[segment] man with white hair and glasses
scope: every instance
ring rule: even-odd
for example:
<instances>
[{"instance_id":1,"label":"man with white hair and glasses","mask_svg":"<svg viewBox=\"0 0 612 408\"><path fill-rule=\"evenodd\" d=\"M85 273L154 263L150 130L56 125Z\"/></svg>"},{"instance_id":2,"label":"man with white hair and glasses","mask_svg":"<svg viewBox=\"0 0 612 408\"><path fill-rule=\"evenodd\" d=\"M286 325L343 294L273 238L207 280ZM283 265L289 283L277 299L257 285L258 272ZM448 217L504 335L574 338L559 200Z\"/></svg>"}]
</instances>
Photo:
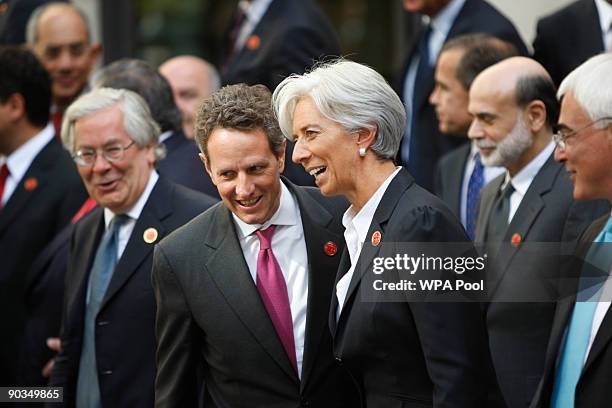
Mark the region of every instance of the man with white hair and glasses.
<instances>
[{"instance_id":1,"label":"man with white hair and glasses","mask_svg":"<svg viewBox=\"0 0 612 408\"><path fill-rule=\"evenodd\" d=\"M612 320L610 286L609 276L612 262L612 219L609 209L606 214L592 223L580 239L576 252L577 259L586 258L586 263L572 264L573 272L579 275L577 294L563 299L558 304L546 356L544 373L540 386L531 407L607 407L612 399L610 384L612 376ZM574 184L573 195L576 200L602 199L612 204L612 174L610 163L612 154L612 53L592 57L569 74L560 85L558 96L562 99L558 130L554 137L556 144L555 159L563 163Z\"/></svg>"},{"instance_id":2,"label":"man with white hair and glasses","mask_svg":"<svg viewBox=\"0 0 612 408\"><path fill-rule=\"evenodd\" d=\"M483 70L475 79L469 93L469 111L474 119L467 134L478 145L484 166L505 166L506 172L493 180L482 190L475 231L475 242L483 245L489 257L487 281L491 301L485 309L491 354L498 381L507 407L524 407L531 401L543 369L545 353L555 311L556 283L560 276L561 259L558 255L560 250L577 239L590 222L605 211L601 203L576 203L572 197L572 185L562 165L554 161L552 135L559 113L554 84L545 69L536 61L522 57L512 57ZM548 244L539 251L533 251L541 243Z\"/></svg>"},{"instance_id":3,"label":"man with white hair and glasses","mask_svg":"<svg viewBox=\"0 0 612 408\"><path fill-rule=\"evenodd\" d=\"M158 153L159 127L152 117L145 101L132 91L100 88L78 98L66 111L62 128L62 140L72 154L80 175L90 195L100 206L77 224L72 237L71 254L66 279L61 336L61 351L56 358L50 384L63 387L65 405L81 407L153 407L155 372L155 302L150 278L154 245L163 237L212 205L214 201L207 196L174 184L158 175L154 168Z\"/></svg>"}]
</instances>

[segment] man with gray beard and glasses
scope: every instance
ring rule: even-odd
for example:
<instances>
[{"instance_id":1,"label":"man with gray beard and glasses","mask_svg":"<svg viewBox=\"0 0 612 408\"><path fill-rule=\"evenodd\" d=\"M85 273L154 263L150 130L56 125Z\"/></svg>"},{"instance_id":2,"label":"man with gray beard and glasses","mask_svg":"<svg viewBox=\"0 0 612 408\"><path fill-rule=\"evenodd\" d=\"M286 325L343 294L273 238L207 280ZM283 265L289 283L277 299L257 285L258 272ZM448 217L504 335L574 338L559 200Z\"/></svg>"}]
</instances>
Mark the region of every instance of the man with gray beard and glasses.
<instances>
[{"instance_id":1,"label":"man with gray beard and glasses","mask_svg":"<svg viewBox=\"0 0 612 408\"><path fill-rule=\"evenodd\" d=\"M490 182L481 192L474 240L484 247L488 256L487 287L490 302L484 306L489 336L489 344L498 382L507 407L524 407L530 402L542 373L546 348L554 313L561 265L560 251L573 244L590 222L605 212L606 204L599 202L574 202L572 195L572 184L562 165L554 161L552 136L559 114L559 105L555 96L555 87L548 73L539 63L525 57L514 57L502 61L482 71L475 79L470 89L468 110L474 118L467 135L477 144L484 166L504 166L506 172Z\"/></svg>"}]
</instances>

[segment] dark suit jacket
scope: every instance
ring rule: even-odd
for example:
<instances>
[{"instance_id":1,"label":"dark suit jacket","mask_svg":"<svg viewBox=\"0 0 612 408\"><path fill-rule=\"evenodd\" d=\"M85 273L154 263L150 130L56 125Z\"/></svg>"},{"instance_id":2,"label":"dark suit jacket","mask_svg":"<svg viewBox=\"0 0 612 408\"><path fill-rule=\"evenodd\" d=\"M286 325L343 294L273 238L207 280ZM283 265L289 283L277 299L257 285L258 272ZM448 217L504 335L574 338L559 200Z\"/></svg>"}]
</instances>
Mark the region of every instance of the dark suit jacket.
<instances>
[{"instance_id":1,"label":"dark suit jacket","mask_svg":"<svg viewBox=\"0 0 612 408\"><path fill-rule=\"evenodd\" d=\"M612 398L612 389L609 382L612 377L612 312L609 308L595 337L576 388L575 403L575 408L608 407ZM549 408L555 379L557 360L562 350L566 329L573 312L575 301L575 295L559 301L552 325L550 339L546 352L543 376L530 407L535 408ZM581 238L577 249L578 259L583 259L593 241L602 229L609 218L609 212L591 224Z\"/></svg>"},{"instance_id":2,"label":"dark suit jacket","mask_svg":"<svg viewBox=\"0 0 612 408\"><path fill-rule=\"evenodd\" d=\"M466 163L470 153L471 147L471 143L467 143L449 152L442 157L438 163L436 171L434 193L446 203L456 217L460 219L461 215L461 198L463 181Z\"/></svg>"},{"instance_id":3,"label":"dark suit jacket","mask_svg":"<svg viewBox=\"0 0 612 408\"><path fill-rule=\"evenodd\" d=\"M337 297L333 296L329 319L336 357L349 371L359 387L364 405L370 408L421 407L486 407L485 397L488 377L486 340L484 325L478 304L470 302L460 303L363 301L362 297L369 291L365 276L374 258L385 243L404 242L466 242L468 238L458 221L441 201L417 185L406 170L401 170L388 187L376 211L368 233L369 238L376 231L383 233L380 246L365 242L347 293L343 309L336 325ZM351 261L346 249L340 264L337 280L348 270Z\"/></svg>"},{"instance_id":4,"label":"dark suit jacket","mask_svg":"<svg viewBox=\"0 0 612 408\"><path fill-rule=\"evenodd\" d=\"M74 224L67 224L44 249L36 259L26 277L25 290L26 317L24 324L24 335L21 347L18 384L25 386L46 386L49 380L43 377L41 371L45 364L54 356L55 352L48 348L45 340L50 337L58 337L60 332L65 275L69 259L70 238L74 230Z\"/></svg>"},{"instance_id":5,"label":"dark suit jacket","mask_svg":"<svg viewBox=\"0 0 612 408\"><path fill-rule=\"evenodd\" d=\"M205 169L203 164L199 157L200 152L195 141L187 138L182 131L174 131L171 136L163 142L166 148L166 157L157 163L157 169L159 173L172 181L192 189L206 194L218 200L220 198L216 187L213 183Z\"/></svg>"},{"instance_id":6,"label":"dark suit jacket","mask_svg":"<svg viewBox=\"0 0 612 408\"><path fill-rule=\"evenodd\" d=\"M316 189L296 187L284 181L296 198L300 207L309 263L307 319L301 382L293 369L261 300L242 253L230 211L220 203L172 234L157 246L154 259L153 280L158 306L157 325L158 347L157 358L156 407L196 407L199 382L197 378L198 364L203 364L204 398L205 407L296 407L301 406L324 407L356 407L355 393L346 374L334 362L326 318L339 255L327 256L322 249L327 241L334 241L341 251L343 244L340 215L346 207L344 200L335 201L324 199Z\"/></svg>"},{"instance_id":7,"label":"dark suit jacket","mask_svg":"<svg viewBox=\"0 0 612 408\"><path fill-rule=\"evenodd\" d=\"M96 321L96 355L102 406L107 407L149 407L153 406L155 369L155 302L150 277L154 244L147 244L143 239L144 230L153 227L158 231L160 238L182 225L214 203L209 197L170 182L160 177L145 205L113 274ZM64 406L74 407L84 325L86 289L90 271L104 228L103 209L99 208L90 213L77 224L71 240L71 257L66 278L61 336L62 352L56 357L50 385L64 387Z\"/></svg>"},{"instance_id":8,"label":"dark suit jacket","mask_svg":"<svg viewBox=\"0 0 612 408\"><path fill-rule=\"evenodd\" d=\"M338 38L328 18L313 0L273 0L251 35L259 38L259 46L252 48L245 44L240 51L232 54L226 48L225 53L229 55L223 65L221 81L223 85L242 83L250 85L263 84L273 91L282 80L293 73L302 74L316 62L330 56L340 56L341 52ZM292 162L293 143L288 141L284 175L297 185L314 186L314 179L304 171L303 167Z\"/></svg>"},{"instance_id":9,"label":"dark suit jacket","mask_svg":"<svg viewBox=\"0 0 612 408\"><path fill-rule=\"evenodd\" d=\"M568 73L590 57L600 53L604 51L604 46L597 9L593 0L578 0L556 12L539 20L537 24L536 35L533 45L534 49L533 57L545 67L558 87Z\"/></svg>"},{"instance_id":10,"label":"dark suit jacket","mask_svg":"<svg viewBox=\"0 0 612 408\"><path fill-rule=\"evenodd\" d=\"M492 301L485 310L491 353L499 384L508 407L525 407L531 401L542 373L546 348L553 320L558 279L562 263L559 254L567 249L567 244L575 243L580 235L594 218L609 210L608 204L601 202L574 202L573 197L573 186L562 164L556 163L551 155L536 175L521 202L509 226L503 241L507 243L517 234L522 238L519 245L505 244L494 258L490 258L491 266L488 283ZM496 196L505 178L503 174L493 180L482 190L475 234L475 243L486 242L486 229ZM538 302L529 302L520 300L550 300Z\"/></svg>"},{"instance_id":11,"label":"dark suit jacket","mask_svg":"<svg viewBox=\"0 0 612 408\"><path fill-rule=\"evenodd\" d=\"M3 334L0 338L0 385L16 385L17 363L25 313L24 290L26 274L34 259L44 247L69 221L86 199L87 195L73 161L58 141L54 137L36 157L6 204L0 211L0 251L2 258L0 265L0 319L3 325Z\"/></svg>"},{"instance_id":12,"label":"dark suit jacket","mask_svg":"<svg viewBox=\"0 0 612 408\"><path fill-rule=\"evenodd\" d=\"M428 103L428 99L434 87L434 75L435 67L433 66L423 76L415 79L421 83L422 93L414 96L412 124L412 137L416 139L411 143L410 163L404 163L409 171L413 174L417 183L428 190L433 191L434 185L434 174L436 163L443 154L468 141L464 138L450 137L439 132L437 119L434 107ZM521 54L527 55L527 50L517 31L511 22L491 5L483 0L467 0L457 16L447 36L447 40L456 36L469 33L484 32L494 35L515 45ZM413 98L413 95L403 95L404 83L411 60L416 51L414 46L406 59L395 87L402 99Z\"/></svg>"}]
</instances>

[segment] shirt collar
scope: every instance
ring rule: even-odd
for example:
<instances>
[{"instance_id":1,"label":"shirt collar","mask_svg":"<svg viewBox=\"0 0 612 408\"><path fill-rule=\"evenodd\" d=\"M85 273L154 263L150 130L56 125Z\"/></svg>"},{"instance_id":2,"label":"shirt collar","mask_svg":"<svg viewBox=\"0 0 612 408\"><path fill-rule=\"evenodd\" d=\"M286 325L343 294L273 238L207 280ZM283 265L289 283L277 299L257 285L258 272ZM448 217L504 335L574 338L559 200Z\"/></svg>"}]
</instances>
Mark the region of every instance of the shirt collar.
<instances>
[{"instance_id":1,"label":"shirt collar","mask_svg":"<svg viewBox=\"0 0 612 408\"><path fill-rule=\"evenodd\" d=\"M260 229L265 229L272 225L285 225L287 226L296 225L300 215L298 203L291 193L281 180L280 202L279 207L272 217L267 221L262 224L247 224L234 214L232 213L233 219L237 227L237 231L239 240L245 238Z\"/></svg>"},{"instance_id":2,"label":"shirt collar","mask_svg":"<svg viewBox=\"0 0 612 408\"><path fill-rule=\"evenodd\" d=\"M596 6L599 18L600 26L604 35L608 33L611 28L612 24L612 5L607 2L608 1L602 0L595 0L595 6Z\"/></svg>"},{"instance_id":3,"label":"shirt collar","mask_svg":"<svg viewBox=\"0 0 612 408\"><path fill-rule=\"evenodd\" d=\"M457 16L461 10L466 0L453 0L448 4L431 19L431 24L432 28L444 34L445 39L446 38Z\"/></svg>"},{"instance_id":4,"label":"shirt collar","mask_svg":"<svg viewBox=\"0 0 612 408\"><path fill-rule=\"evenodd\" d=\"M254 0L250 3L246 2L247 3L240 2L242 10L245 12L247 19L255 24L259 22L267 10L272 0Z\"/></svg>"},{"instance_id":5,"label":"shirt collar","mask_svg":"<svg viewBox=\"0 0 612 408\"><path fill-rule=\"evenodd\" d=\"M386 191L393 178L398 174L402 167L398 166L392 174L383 182L357 214L352 204L343 215L342 223L345 228L349 228L352 224L358 234L359 242L365 242L365 239L376 210Z\"/></svg>"},{"instance_id":6,"label":"shirt collar","mask_svg":"<svg viewBox=\"0 0 612 408\"><path fill-rule=\"evenodd\" d=\"M515 190L523 196L525 195L531 183L541 168L552 154L555 148L554 142L550 142L544 149L511 179L508 172L506 172L506 180L504 183L504 187L510 180Z\"/></svg>"},{"instance_id":7,"label":"shirt collar","mask_svg":"<svg viewBox=\"0 0 612 408\"><path fill-rule=\"evenodd\" d=\"M133 220L137 220L140 216L145 205L155 185L159 178L158 174L154 169L150 176L146 186L143 192L139 198L133 206L125 213L129 218ZM110 209L104 207L104 215L105 227L108 228L111 221L117 214L113 213Z\"/></svg>"},{"instance_id":8,"label":"shirt collar","mask_svg":"<svg viewBox=\"0 0 612 408\"><path fill-rule=\"evenodd\" d=\"M5 159L8 168L11 176L16 180L21 180L36 157L50 141L54 138L55 132L52 124L50 122L47 126L21 146Z\"/></svg>"},{"instance_id":9,"label":"shirt collar","mask_svg":"<svg viewBox=\"0 0 612 408\"><path fill-rule=\"evenodd\" d=\"M159 135L159 143L162 143L172 136L173 132L172 130L167 130Z\"/></svg>"},{"instance_id":10,"label":"shirt collar","mask_svg":"<svg viewBox=\"0 0 612 408\"><path fill-rule=\"evenodd\" d=\"M468 158L469 161L474 161L475 159L476 153L479 153L479 149L474 141L471 142L470 150Z\"/></svg>"}]
</instances>

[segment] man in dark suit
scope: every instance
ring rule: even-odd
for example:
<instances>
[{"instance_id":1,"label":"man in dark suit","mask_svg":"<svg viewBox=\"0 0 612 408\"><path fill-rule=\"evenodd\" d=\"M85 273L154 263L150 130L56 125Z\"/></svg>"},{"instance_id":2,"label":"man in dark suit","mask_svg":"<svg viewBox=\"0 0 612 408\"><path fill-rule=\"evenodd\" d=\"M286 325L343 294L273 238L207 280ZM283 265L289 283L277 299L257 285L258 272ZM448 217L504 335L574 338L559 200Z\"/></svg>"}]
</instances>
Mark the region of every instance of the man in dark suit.
<instances>
[{"instance_id":1,"label":"man in dark suit","mask_svg":"<svg viewBox=\"0 0 612 408\"><path fill-rule=\"evenodd\" d=\"M334 361L326 317L342 243L340 215L347 206L343 200L325 200L316 189L297 187L280 176L284 166L285 142L271 107L271 94L265 87L240 84L223 88L204 102L197 116L196 137L203 153L201 158L218 189L223 201L162 241L155 249L153 279L158 309L156 330L158 339L156 393L156 407L191 407L197 405L197 393L201 383L197 374L200 367L203 377L203 400L206 407L290 407L303 406L358 407L357 396L346 374Z\"/></svg>"},{"instance_id":2,"label":"man in dark suit","mask_svg":"<svg viewBox=\"0 0 612 408\"><path fill-rule=\"evenodd\" d=\"M435 107L440 132L451 137L467 138L467 132L472 120L468 110L468 94L472 81L480 71L501 60L516 55L516 47L485 33L458 35L444 44L438 59L435 72L435 87L428 101ZM482 188L503 170L498 167L482 167L477 147L473 144L466 144L448 153L441 158L436 169L435 186L434 192L445 202L462 223L470 239L474 239L474 230L476 219L476 205Z\"/></svg>"},{"instance_id":3,"label":"man in dark suit","mask_svg":"<svg viewBox=\"0 0 612 408\"><path fill-rule=\"evenodd\" d=\"M487 280L491 302L485 309L490 349L499 384L508 407L523 407L531 401L543 369L545 351L555 309L555 296L561 263L558 255L563 243L575 242L591 221L605 211L601 203L577 203L572 200L570 177L553 158L552 128L557 122L559 108L552 80L542 66L533 60L523 57L514 57L500 62L484 70L475 79L469 93L469 111L475 117L467 135L479 146L483 164L505 167L506 173L493 180L482 190L475 234L475 242L485 245L490 263ZM536 247L541 243L549 243L544 248Z\"/></svg>"},{"instance_id":4,"label":"man in dark suit","mask_svg":"<svg viewBox=\"0 0 612 408\"><path fill-rule=\"evenodd\" d=\"M573 407L580 408L608 406L612 398L612 390L609 385L612 377L612 313L610 309L610 280L603 286L601 297L589 299L581 293L559 300L546 353L543 377L531 406L535 408L545 408ZM611 87L612 54L608 53L591 58L567 76L560 85L558 96L562 99L556 143L555 159L565 164L574 184L573 195L576 200L587 200L602 199L612 205L612 174L610 170L610 159L612 155L612 113L609 108L612 102L609 91ZM580 239L580 245L576 252L579 259L585 259L600 267L598 272L608 279L611 271L612 216L609 211L593 223ZM572 272L581 278L589 278L587 266L574 265Z\"/></svg>"},{"instance_id":5,"label":"man in dark suit","mask_svg":"<svg viewBox=\"0 0 612 408\"><path fill-rule=\"evenodd\" d=\"M567 74L587 59L592 56L607 50L612 52L612 2L608 0L578 0L548 16L542 18L537 22L536 35L533 43L534 51L533 57L545 67L557 86ZM572 29L563 29L569 27Z\"/></svg>"},{"instance_id":6,"label":"man in dark suit","mask_svg":"<svg viewBox=\"0 0 612 408\"><path fill-rule=\"evenodd\" d=\"M13 47L1 47L0 53L0 251L3 255L0 264L0 318L3 323L3 334L0 338L0 385L16 385L17 357L22 333L25 308L23 295L26 273L34 259L44 247L69 221L86 199L86 191L68 154L54 136L53 126L48 125L51 94L50 78L41 65L30 52Z\"/></svg>"},{"instance_id":7,"label":"man in dark suit","mask_svg":"<svg viewBox=\"0 0 612 408\"><path fill-rule=\"evenodd\" d=\"M100 206L76 225L71 241L70 258L66 280L61 336L61 351L56 358L50 385L64 387L64 405L83 407L149 407L153 405L153 387L155 375L155 305L150 275L154 243L210 206L214 201L206 196L170 182L154 171L159 127L150 114L145 101L132 91L100 88L80 97L65 113L62 138L72 152L80 174L91 196Z\"/></svg>"},{"instance_id":8,"label":"man in dark suit","mask_svg":"<svg viewBox=\"0 0 612 408\"><path fill-rule=\"evenodd\" d=\"M119 89L129 89L139 94L147 102L154 120L161 126L160 142L164 145L166 152L165 157L157 163L156 167L160 174L175 182L219 199L218 193L209 176L202 169L202 164L198 158L199 151L195 143L186 137L182 130L181 114L175 102L170 84L163 76L144 61L135 59L122 59L111 64L96 73L92 79L92 87L109 87Z\"/></svg>"},{"instance_id":9,"label":"man in dark suit","mask_svg":"<svg viewBox=\"0 0 612 408\"><path fill-rule=\"evenodd\" d=\"M224 47L225 58L222 63L221 76L222 85L244 83L251 85L262 84L273 90L286 77L294 73L302 74L317 61L330 56L339 56L341 51L338 38L329 20L314 0L249 0L240 2L234 20L234 26L229 30ZM293 148L293 142L288 142L284 175L298 185L314 185L314 179L299 166L290 161Z\"/></svg>"},{"instance_id":10,"label":"man in dark suit","mask_svg":"<svg viewBox=\"0 0 612 408\"><path fill-rule=\"evenodd\" d=\"M464 143L465 139L448 137L439 132L434 109L427 101L434 88L434 68L439 51L446 40L462 34L480 32L489 33L516 46L520 54L527 55L527 50L517 31L509 20L487 2L482 0L452 0L430 1L404 0L404 7L407 11L422 13L425 17L414 46L410 51L401 71L396 88L397 92L401 95L407 110L408 122L398 159L413 175L417 183L429 190L433 191L435 166L442 155Z\"/></svg>"}]
</instances>

